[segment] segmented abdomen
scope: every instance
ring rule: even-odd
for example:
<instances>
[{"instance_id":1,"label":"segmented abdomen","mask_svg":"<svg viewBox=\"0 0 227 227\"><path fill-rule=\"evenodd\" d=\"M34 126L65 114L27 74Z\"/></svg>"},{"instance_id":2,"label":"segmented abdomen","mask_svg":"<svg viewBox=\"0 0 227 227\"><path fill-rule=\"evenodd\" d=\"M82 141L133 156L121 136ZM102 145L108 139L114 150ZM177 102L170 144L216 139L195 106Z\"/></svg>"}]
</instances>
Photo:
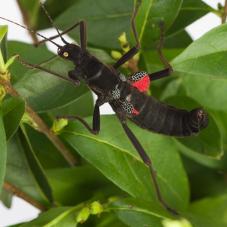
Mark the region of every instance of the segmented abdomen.
<instances>
[{"instance_id":1,"label":"segmented abdomen","mask_svg":"<svg viewBox=\"0 0 227 227\"><path fill-rule=\"evenodd\" d=\"M130 119L141 127L156 132L167 135L178 136L180 137L185 136L189 136L193 134L198 133L201 129L206 127L208 123L208 118L206 113L201 109L195 109L191 111L188 111L176 108L163 103L150 96L142 95L145 99L142 101L139 97L137 92L137 97L132 96L132 100L137 102L133 102L136 109L139 110L139 114L134 116ZM139 101L141 103L138 105Z\"/></svg>"}]
</instances>

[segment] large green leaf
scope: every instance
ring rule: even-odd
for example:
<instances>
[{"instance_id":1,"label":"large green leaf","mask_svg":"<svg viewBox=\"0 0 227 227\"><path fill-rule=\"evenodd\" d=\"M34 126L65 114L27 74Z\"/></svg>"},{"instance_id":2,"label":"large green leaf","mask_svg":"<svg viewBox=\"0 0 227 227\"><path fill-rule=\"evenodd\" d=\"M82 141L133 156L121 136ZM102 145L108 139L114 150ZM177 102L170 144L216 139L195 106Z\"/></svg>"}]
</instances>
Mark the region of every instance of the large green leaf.
<instances>
[{"instance_id":1,"label":"large green leaf","mask_svg":"<svg viewBox=\"0 0 227 227\"><path fill-rule=\"evenodd\" d=\"M0 142L0 194L1 192L1 191L3 183L5 177L6 167L6 159L7 155L6 144L6 138L4 126L3 121L3 116L1 108L0 110L0 139L1 137Z\"/></svg>"},{"instance_id":2,"label":"large green leaf","mask_svg":"<svg viewBox=\"0 0 227 227\"><path fill-rule=\"evenodd\" d=\"M225 95L227 88L226 72L227 70L226 60L227 54L227 42L225 42L227 35L227 25L223 25L214 29L192 44L181 54L172 62L174 69L179 77L181 78L182 84L185 88L188 96L191 97L203 106L210 109L217 110L227 110L227 96Z\"/></svg>"},{"instance_id":3,"label":"large green leaf","mask_svg":"<svg viewBox=\"0 0 227 227\"><path fill-rule=\"evenodd\" d=\"M63 138L83 157L102 172L107 177L123 190L127 192L134 197L144 200L150 201L157 203L156 195L153 188L151 185L150 174L147 167L141 160L121 128L121 127L114 116L106 116L101 118L101 132L99 136L95 136L88 133L79 123L71 125L64 130ZM188 200L188 188L187 181L176 147L170 138L147 132L137 127L130 124L133 130L154 162L154 167L157 171L158 180L164 197L171 205L179 209L183 209L187 206Z\"/></svg>"},{"instance_id":4,"label":"large green leaf","mask_svg":"<svg viewBox=\"0 0 227 227\"><path fill-rule=\"evenodd\" d=\"M47 204L47 200L45 199L38 186L30 170L25 157L23 148L19 139L18 135L17 134L9 140L7 146L8 155L6 176L5 180L18 188L23 192L29 195L30 197L44 205Z\"/></svg>"},{"instance_id":5,"label":"large green leaf","mask_svg":"<svg viewBox=\"0 0 227 227\"><path fill-rule=\"evenodd\" d=\"M27 161L30 168L36 180L36 181L40 188L51 204L53 204L54 200L53 196L52 189L49 183L46 175L44 170L35 154L29 139L26 129L22 124L21 126L20 137Z\"/></svg>"}]
</instances>

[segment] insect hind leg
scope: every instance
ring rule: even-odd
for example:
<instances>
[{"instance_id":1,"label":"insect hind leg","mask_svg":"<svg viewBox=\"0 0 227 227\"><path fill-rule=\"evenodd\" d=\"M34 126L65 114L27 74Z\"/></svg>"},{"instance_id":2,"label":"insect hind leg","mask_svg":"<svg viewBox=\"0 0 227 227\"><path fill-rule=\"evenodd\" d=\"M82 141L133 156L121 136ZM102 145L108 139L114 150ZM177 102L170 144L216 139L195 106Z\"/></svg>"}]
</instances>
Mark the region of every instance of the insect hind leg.
<instances>
[{"instance_id":1,"label":"insect hind leg","mask_svg":"<svg viewBox=\"0 0 227 227\"><path fill-rule=\"evenodd\" d=\"M154 168L151 160L142 146L136 137L131 130L127 125L125 120L118 114L119 115L117 115L126 134L129 139L133 145L143 161L148 167L151 175L151 179L154 185L155 191L157 195L159 201L167 211L174 215L178 215L178 212L167 204L161 194L161 192L158 183L155 169Z\"/></svg>"}]
</instances>

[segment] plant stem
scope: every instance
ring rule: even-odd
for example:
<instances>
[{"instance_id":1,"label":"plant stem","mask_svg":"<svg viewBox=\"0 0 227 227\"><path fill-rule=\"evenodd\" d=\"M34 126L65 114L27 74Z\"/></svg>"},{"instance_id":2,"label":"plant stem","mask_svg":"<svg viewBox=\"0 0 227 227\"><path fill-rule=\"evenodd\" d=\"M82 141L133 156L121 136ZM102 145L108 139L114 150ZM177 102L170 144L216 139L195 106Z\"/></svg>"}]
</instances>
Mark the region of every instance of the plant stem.
<instances>
[{"instance_id":1,"label":"plant stem","mask_svg":"<svg viewBox=\"0 0 227 227\"><path fill-rule=\"evenodd\" d=\"M10 183L5 181L3 187L5 190L21 198L35 207L42 211L46 211L47 209L44 205L30 197L29 195L22 191L18 188Z\"/></svg>"},{"instance_id":2,"label":"plant stem","mask_svg":"<svg viewBox=\"0 0 227 227\"><path fill-rule=\"evenodd\" d=\"M26 104L25 109L31 118L38 126L39 131L46 135L47 137L54 145L59 151L68 163L70 166L74 166L77 162L77 161L73 155L66 147L63 143L48 127L45 123L33 109L25 102ZM12 86L9 81L3 80L5 79L0 78L0 84L3 85L7 93L11 95L11 96L20 97L20 95Z\"/></svg>"},{"instance_id":3,"label":"plant stem","mask_svg":"<svg viewBox=\"0 0 227 227\"><path fill-rule=\"evenodd\" d=\"M28 12L25 11L27 10L24 10L22 5L20 1L21 0L17 0L17 3L22 15L23 21L26 27L30 28L34 30L36 29L32 28L31 24L30 23ZM28 31L30 36L32 39L34 45L36 45L39 41L35 33L30 31Z\"/></svg>"},{"instance_id":4,"label":"plant stem","mask_svg":"<svg viewBox=\"0 0 227 227\"><path fill-rule=\"evenodd\" d=\"M223 25L226 21L227 15L227 0L225 0L224 10L222 16L222 23Z\"/></svg>"}]
</instances>

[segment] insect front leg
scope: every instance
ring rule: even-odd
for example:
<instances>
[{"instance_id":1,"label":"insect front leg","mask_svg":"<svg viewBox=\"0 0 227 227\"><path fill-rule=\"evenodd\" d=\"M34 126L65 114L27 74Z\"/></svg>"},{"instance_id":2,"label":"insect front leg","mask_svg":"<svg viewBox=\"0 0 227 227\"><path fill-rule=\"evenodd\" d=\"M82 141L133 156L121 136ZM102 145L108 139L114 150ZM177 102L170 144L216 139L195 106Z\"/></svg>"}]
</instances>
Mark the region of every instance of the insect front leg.
<instances>
[{"instance_id":1,"label":"insect front leg","mask_svg":"<svg viewBox=\"0 0 227 227\"><path fill-rule=\"evenodd\" d=\"M134 37L136 41L136 45L133 47L120 58L113 66L116 70L118 68L133 57L133 56L137 54L141 46L138 36L138 34L136 30L135 21L136 16L138 12L140 6L142 2L141 0L137 0L134 9L131 19L131 25Z\"/></svg>"},{"instance_id":2,"label":"insect front leg","mask_svg":"<svg viewBox=\"0 0 227 227\"><path fill-rule=\"evenodd\" d=\"M65 80L75 85L77 85L77 84L73 82L74 81L56 72L54 72L41 66L37 64L32 64L22 59L21 58L18 54L17 56L17 60L23 65L28 68L33 69L35 68L48 73L51 75L53 75L63 80Z\"/></svg>"},{"instance_id":3,"label":"insect front leg","mask_svg":"<svg viewBox=\"0 0 227 227\"><path fill-rule=\"evenodd\" d=\"M164 208L170 212L175 215L178 215L178 212L169 206L165 201L161 194L161 192L158 183L155 169L154 168L151 160L144 149L141 144L138 140L134 134L128 126L126 122L126 119L119 114L117 114L117 115L126 134L129 139L133 145L136 150L143 161L148 167L150 172L152 181L154 185L154 186L158 199L160 202L164 207Z\"/></svg>"},{"instance_id":4,"label":"insect front leg","mask_svg":"<svg viewBox=\"0 0 227 227\"><path fill-rule=\"evenodd\" d=\"M78 68L75 69L68 72L68 76L73 82L74 83L77 85L80 85L80 77L82 74L81 70Z\"/></svg>"},{"instance_id":5,"label":"insect front leg","mask_svg":"<svg viewBox=\"0 0 227 227\"><path fill-rule=\"evenodd\" d=\"M159 57L161 61L165 67L165 69L160 71L149 74L150 80L155 80L163 78L169 76L173 71L173 69L171 65L168 61L164 55L162 49L163 51L164 41L164 23L162 20L159 25L160 29L160 37L159 42L157 46L157 50L159 55Z\"/></svg>"}]
</instances>

